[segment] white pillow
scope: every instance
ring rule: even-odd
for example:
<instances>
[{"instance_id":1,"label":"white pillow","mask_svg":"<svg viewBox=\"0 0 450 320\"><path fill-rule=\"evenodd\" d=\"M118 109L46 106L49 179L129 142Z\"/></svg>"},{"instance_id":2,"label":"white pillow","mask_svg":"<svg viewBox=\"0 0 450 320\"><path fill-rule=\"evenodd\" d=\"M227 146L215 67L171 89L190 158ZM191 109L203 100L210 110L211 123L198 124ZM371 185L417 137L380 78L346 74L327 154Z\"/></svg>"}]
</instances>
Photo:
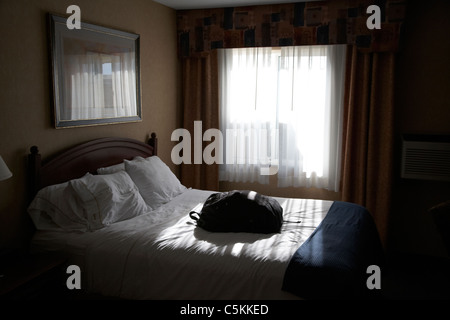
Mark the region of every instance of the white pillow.
<instances>
[{"instance_id":1,"label":"white pillow","mask_svg":"<svg viewBox=\"0 0 450 320\"><path fill-rule=\"evenodd\" d=\"M44 188L39 191L28 208L28 212L35 226L39 230L56 230L61 231L61 229L68 231L75 231L86 232L88 223L85 215L84 214L84 209L72 187L68 182L60 184L52 185Z\"/></svg>"},{"instance_id":2,"label":"white pillow","mask_svg":"<svg viewBox=\"0 0 450 320\"><path fill-rule=\"evenodd\" d=\"M106 167L98 168L97 171L98 174L110 174L115 173L121 171L125 171L125 167L124 162L117 164ZM142 161L146 160L142 157L138 156L132 159L134 160L131 161Z\"/></svg>"},{"instance_id":3,"label":"white pillow","mask_svg":"<svg viewBox=\"0 0 450 320\"><path fill-rule=\"evenodd\" d=\"M140 194L138 189L129 176L125 171L120 171L112 174L102 175L93 175L88 173L82 178L70 181L70 184L76 192L80 199L84 208L87 218L89 230L96 230L116 222L129 219L143 214L150 211Z\"/></svg>"},{"instance_id":4,"label":"white pillow","mask_svg":"<svg viewBox=\"0 0 450 320\"><path fill-rule=\"evenodd\" d=\"M110 174L125 170L124 165L124 163L123 162L118 164L106 167L104 167L97 169L97 173L100 174Z\"/></svg>"},{"instance_id":5,"label":"white pillow","mask_svg":"<svg viewBox=\"0 0 450 320\"><path fill-rule=\"evenodd\" d=\"M147 204L153 209L155 209L168 202L173 198L185 191L186 187L182 185L176 176L172 172L168 166L157 156L152 156L140 161L131 161L125 160L125 169L138 188L140 193Z\"/></svg>"}]
</instances>

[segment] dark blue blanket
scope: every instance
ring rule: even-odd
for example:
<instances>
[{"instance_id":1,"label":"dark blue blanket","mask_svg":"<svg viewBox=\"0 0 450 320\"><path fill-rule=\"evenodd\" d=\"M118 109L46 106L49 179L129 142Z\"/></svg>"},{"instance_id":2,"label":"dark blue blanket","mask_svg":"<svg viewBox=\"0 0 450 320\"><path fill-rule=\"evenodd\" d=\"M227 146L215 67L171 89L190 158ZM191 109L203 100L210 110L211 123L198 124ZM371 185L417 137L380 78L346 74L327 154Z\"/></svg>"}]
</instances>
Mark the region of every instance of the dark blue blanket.
<instances>
[{"instance_id":1,"label":"dark blue blanket","mask_svg":"<svg viewBox=\"0 0 450 320\"><path fill-rule=\"evenodd\" d=\"M371 215L364 207L351 203L336 201L332 205L328 213L324 219L308 239L300 247L293 256L286 270L282 289L304 298L310 299L333 298L350 298L371 296L372 292L367 288L366 283L368 277L367 268L371 265L377 265L382 269L383 259L383 250L377 230Z\"/></svg>"}]
</instances>

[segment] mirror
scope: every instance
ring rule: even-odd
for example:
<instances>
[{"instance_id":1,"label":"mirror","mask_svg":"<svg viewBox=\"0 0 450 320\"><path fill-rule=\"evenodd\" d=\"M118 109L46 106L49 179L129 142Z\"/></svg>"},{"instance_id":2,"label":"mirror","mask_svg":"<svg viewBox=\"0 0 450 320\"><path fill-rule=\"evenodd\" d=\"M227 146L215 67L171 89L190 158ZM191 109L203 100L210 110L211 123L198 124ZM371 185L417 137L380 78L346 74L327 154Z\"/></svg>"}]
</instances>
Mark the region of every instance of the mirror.
<instances>
[{"instance_id":1,"label":"mirror","mask_svg":"<svg viewBox=\"0 0 450 320\"><path fill-rule=\"evenodd\" d=\"M54 106L54 119L56 128L72 127L141 121L139 41L139 35L81 22L81 29L68 29L66 22L66 18L50 14L50 29Z\"/></svg>"}]
</instances>

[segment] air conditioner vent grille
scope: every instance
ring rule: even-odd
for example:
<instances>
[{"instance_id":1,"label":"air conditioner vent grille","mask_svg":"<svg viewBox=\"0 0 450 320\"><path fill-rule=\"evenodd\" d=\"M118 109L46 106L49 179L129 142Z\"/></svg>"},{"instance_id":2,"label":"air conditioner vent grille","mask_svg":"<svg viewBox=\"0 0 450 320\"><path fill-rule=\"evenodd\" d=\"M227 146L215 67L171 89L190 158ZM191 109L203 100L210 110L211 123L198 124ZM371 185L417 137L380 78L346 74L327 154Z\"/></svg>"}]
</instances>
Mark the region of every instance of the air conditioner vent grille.
<instances>
[{"instance_id":1,"label":"air conditioner vent grille","mask_svg":"<svg viewBox=\"0 0 450 320\"><path fill-rule=\"evenodd\" d=\"M402 167L402 177L412 179L433 180L450 181L450 143L446 142L413 141L407 141L403 140Z\"/></svg>"}]
</instances>

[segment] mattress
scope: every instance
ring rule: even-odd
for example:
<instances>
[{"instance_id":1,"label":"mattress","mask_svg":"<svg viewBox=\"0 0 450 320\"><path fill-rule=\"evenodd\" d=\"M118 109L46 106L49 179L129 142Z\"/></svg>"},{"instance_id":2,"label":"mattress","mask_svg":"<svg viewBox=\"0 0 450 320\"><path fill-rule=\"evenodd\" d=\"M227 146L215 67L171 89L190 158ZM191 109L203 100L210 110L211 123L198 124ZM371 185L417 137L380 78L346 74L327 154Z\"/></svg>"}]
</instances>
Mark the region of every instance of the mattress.
<instances>
[{"instance_id":1,"label":"mattress","mask_svg":"<svg viewBox=\"0 0 450 320\"><path fill-rule=\"evenodd\" d=\"M213 233L199 228L189 216L190 211L199 209L212 191L193 189L188 189L159 208L129 220L118 222L96 231L83 233L51 231L37 231L32 241L32 251L59 251L68 255L71 263L79 266L81 270L83 289L92 293L128 299L297 299L300 297L282 290L283 278L287 267L294 253L311 235L328 213L334 201L275 197L283 208L284 222L280 233L272 234L230 233Z\"/></svg>"}]
</instances>

